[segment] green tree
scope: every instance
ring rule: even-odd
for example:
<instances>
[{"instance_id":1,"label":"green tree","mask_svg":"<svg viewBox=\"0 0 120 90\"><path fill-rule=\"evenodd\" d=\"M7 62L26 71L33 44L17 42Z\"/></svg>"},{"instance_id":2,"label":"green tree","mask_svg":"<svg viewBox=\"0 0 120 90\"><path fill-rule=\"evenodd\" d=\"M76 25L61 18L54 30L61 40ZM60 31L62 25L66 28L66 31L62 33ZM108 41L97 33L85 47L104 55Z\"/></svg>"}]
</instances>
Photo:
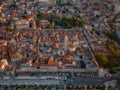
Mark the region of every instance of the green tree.
<instances>
[{"instance_id":1,"label":"green tree","mask_svg":"<svg viewBox=\"0 0 120 90\"><path fill-rule=\"evenodd\" d=\"M117 72L118 71L114 68L110 68L109 72L112 74L116 74Z\"/></svg>"},{"instance_id":2,"label":"green tree","mask_svg":"<svg viewBox=\"0 0 120 90\"><path fill-rule=\"evenodd\" d=\"M6 29L8 31L14 31L14 26L7 26Z\"/></svg>"},{"instance_id":3,"label":"green tree","mask_svg":"<svg viewBox=\"0 0 120 90\"><path fill-rule=\"evenodd\" d=\"M106 34L111 40L114 40L115 39L114 34L113 32L107 31Z\"/></svg>"},{"instance_id":4,"label":"green tree","mask_svg":"<svg viewBox=\"0 0 120 90\"><path fill-rule=\"evenodd\" d=\"M110 40L107 44L107 47L111 52L112 53L117 49L115 45L115 41L113 39L111 42Z\"/></svg>"},{"instance_id":5,"label":"green tree","mask_svg":"<svg viewBox=\"0 0 120 90\"><path fill-rule=\"evenodd\" d=\"M49 29L53 29L54 27L53 28L52 24L50 24L46 27Z\"/></svg>"},{"instance_id":6,"label":"green tree","mask_svg":"<svg viewBox=\"0 0 120 90\"><path fill-rule=\"evenodd\" d=\"M107 54L101 53L97 54L96 53L96 58L99 64L103 67L105 67L107 64L108 63Z\"/></svg>"}]
</instances>

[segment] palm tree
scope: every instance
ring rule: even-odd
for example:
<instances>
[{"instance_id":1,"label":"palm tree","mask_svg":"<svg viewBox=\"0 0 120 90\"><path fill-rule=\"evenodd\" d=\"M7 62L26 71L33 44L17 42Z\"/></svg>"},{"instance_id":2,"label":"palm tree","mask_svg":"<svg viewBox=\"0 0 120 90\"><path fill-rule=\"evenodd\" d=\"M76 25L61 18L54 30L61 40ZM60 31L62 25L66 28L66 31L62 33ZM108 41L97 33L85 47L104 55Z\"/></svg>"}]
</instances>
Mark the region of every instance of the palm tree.
<instances>
[{"instance_id":1,"label":"palm tree","mask_svg":"<svg viewBox=\"0 0 120 90\"><path fill-rule=\"evenodd\" d=\"M110 86L109 85L108 90L112 90L114 89Z\"/></svg>"},{"instance_id":2,"label":"palm tree","mask_svg":"<svg viewBox=\"0 0 120 90\"><path fill-rule=\"evenodd\" d=\"M1 87L2 87L1 83L0 86Z\"/></svg>"},{"instance_id":3,"label":"palm tree","mask_svg":"<svg viewBox=\"0 0 120 90\"><path fill-rule=\"evenodd\" d=\"M71 90L74 90L75 89L74 85L72 85Z\"/></svg>"},{"instance_id":4,"label":"palm tree","mask_svg":"<svg viewBox=\"0 0 120 90\"><path fill-rule=\"evenodd\" d=\"M26 86L28 87L29 90L31 87L31 85Z\"/></svg>"},{"instance_id":5,"label":"palm tree","mask_svg":"<svg viewBox=\"0 0 120 90\"><path fill-rule=\"evenodd\" d=\"M67 86L67 90L69 90L69 86Z\"/></svg>"},{"instance_id":6,"label":"palm tree","mask_svg":"<svg viewBox=\"0 0 120 90\"><path fill-rule=\"evenodd\" d=\"M4 88L7 89L8 87L8 85L4 85Z\"/></svg>"},{"instance_id":7,"label":"palm tree","mask_svg":"<svg viewBox=\"0 0 120 90\"><path fill-rule=\"evenodd\" d=\"M15 86L17 90L19 87L19 85L17 84Z\"/></svg>"},{"instance_id":8,"label":"palm tree","mask_svg":"<svg viewBox=\"0 0 120 90\"><path fill-rule=\"evenodd\" d=\"M9 87L12 88L13 88L13 87L12 83Z\"/></svg>"},{"instance_id":9,"label":"palm tree","mask_svg":"<svg viewBox=\"0 0 120 90\"><path fill-rule=\"evenodd\" d=\"M83 84L80 90L84 90L85 88Z\"/></svg>"},{"instance_id":10,"label":"palm tree","mask_svg":"<svg viewBox=\"0 0 120 90\"><path fill-rule=\"evenodd\" d=\"M70 84L68 87L67 85L67 90L72 90L72 86Z\"/></svg>"},{"instance_id":11,"label":"palm tree","mask_svg":"<svg viewBox=\"0 0 120 90\"><path fill-rule=\"evenodd\" d=\"M78 84L76 87L76 90L80 90L80 86Z\"/></svg>"},{"instance_id":12,"label":"palm tree","mask_svg":"<svg viewBox=\"0 0 120 90\"><path fill-rule=\"evenodd\" d=\"M56 89L57 90L61 87L59 85L55 85Z\"/></svg>"},{"instance_id":13,"label":"palm tree","mask_svg":"<svg viewBox=\"0 0 120 90\"><path fill-rule=\"evenodd\" d=\"M35 83L34 88L36 90L38 89L38 87Z\"/></svg>"},{"instance_id":14,"label":"palm tree","mask_svg":"<svg viewBox=\"0 0 120 90\"><path fill-rule=\"evenodd\" d=\"M49 88L47 89L51 90L52 89L51 85L47 87Z\"/></svg>"},{"instance_id":15,"label":"palm tree","mask_svg":"<svg viewBox=\"0 0 120 90\"><path fill-rule=\"evenodd\" d=\"M93 84L92 89L92 90L96 90L94 89L96 88Z\"/></svg>"},{"instance_id":16,"label":"palm tree","mask_svg":"<svg viewBox=\"0 0 120 90\"><path fill-rule=\"evenodd\" d=\"M74 85L73 88L75 90L77 90L79 88L78 85Z\"/></svg>"},{"instance_id":17,"label":"palm tree","mask_svg":"<svg viewBox=\"0 0 120 90\"><path fill-rule=\"evenodd\" d=\"M42 85L41 88L42 86L42 90L44 90L45 89L47 85Z\"/></svg>"},{"instance_id":18,"label":"palm tree","mask_svg":"<svg viewBox=\"0 0 120 90\"><path fill-rule=\"evenodd\" d=\"M52 88L56 87L52 84L51 87Z\"/></svg>"},{"instance_id":19,"label":"palm tree","mask_svg":"<svg viewBox=\"0 0 120 90\"><path fill-rule=\"evenodd\" d=\"M41 90L41 85L39 85L38 88L39 89Z\"/></svg>"}]
</instances>

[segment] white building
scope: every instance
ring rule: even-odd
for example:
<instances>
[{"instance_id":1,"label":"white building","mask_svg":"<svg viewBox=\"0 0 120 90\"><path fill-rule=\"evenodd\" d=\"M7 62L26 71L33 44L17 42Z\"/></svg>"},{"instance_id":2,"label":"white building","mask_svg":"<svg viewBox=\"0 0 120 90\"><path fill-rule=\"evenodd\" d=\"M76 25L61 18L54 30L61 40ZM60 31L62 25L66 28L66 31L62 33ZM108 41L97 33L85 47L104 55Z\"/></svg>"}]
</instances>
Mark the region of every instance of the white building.
<instances>
[{"instance_id":1,"label":"white building","mask_svg":"<svg viewBox=\"0 0 120 90\"><path fill-rule=\"evenodd\" d=\"M30 28L29 27L29 21L25 20L19 20L21 21L16 21L15 25L17 30L26 29Z\"/></svg>"},{"instance_id":2,"label":"white building","mask_svg":"<svg viewBox=\"0 0 120 90\"><path fill-rule=\"evenodd\" d=\"M116 14L120 13L120 4L116 4L114 10L115 15Z\"/></svg>"}]
</instances>

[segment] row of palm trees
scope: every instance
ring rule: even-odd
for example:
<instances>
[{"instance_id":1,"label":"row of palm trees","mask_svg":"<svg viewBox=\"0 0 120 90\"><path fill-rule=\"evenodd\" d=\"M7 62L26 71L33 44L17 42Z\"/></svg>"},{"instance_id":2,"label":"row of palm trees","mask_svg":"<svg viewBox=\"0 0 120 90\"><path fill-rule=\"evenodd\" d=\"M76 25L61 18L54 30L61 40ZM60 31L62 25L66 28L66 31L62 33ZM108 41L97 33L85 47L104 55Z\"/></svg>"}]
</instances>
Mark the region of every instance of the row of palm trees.
<instances>
[{"instance_id":1,"label":"row of palm trees","mask_svg":"<svg viewBox=\"0 0 120 90\"><path fill-rule=\"evenodd\" d=\"M6 85L0 85L0 90L3 88L5 90L20 90L18 89L27 90L32 90L30 89L35 90L45 90L45 89L49 90L53 90L54 87L54 90L59 90L61 88L60 85L55 84L57 85L21 85L15 84L17 85L8 85L10 86ZM66 90L86 90L84 89L89 90L105 90L106 87L104 86L97 86L91 85L93 86L78 85L68 85L66 88ZM113 88L109 86L107 90L118 90L115 88Z\"/></svg>"},{"instance_id":2,"label":"row of palm trees","mask_svg":"<svg viewBox=\"0 0 120 90\"><path fill-rule=\"evenodd\" d=\"M0 85L0 90L2 89L7 90L20 90L18 89L23 90L32 90L30 89L35 90L45 90L47 87L47 90L52 90L54 87L55 90L59 90L60 88L60 86L56 84L57 85L21 85L15 84L17 85L8 85L10 86L6 85Z\"/></svg>"},{"instance_id":3,"label":"row of palm trees","mask_svg":"<svg viewBox=\"0 0 120 90\"><path fill-rule=\"evenodd\" d=\"M93 85L91 86L87 85L89 86L81 85L69 85L68 87L67 85L67 90L106 90L106 87L104 86L97 86ZM107 89L108 90L117 90L117 88L115 88L117 87L113 88L109 86Z\"/></svg>"}]
</instances>

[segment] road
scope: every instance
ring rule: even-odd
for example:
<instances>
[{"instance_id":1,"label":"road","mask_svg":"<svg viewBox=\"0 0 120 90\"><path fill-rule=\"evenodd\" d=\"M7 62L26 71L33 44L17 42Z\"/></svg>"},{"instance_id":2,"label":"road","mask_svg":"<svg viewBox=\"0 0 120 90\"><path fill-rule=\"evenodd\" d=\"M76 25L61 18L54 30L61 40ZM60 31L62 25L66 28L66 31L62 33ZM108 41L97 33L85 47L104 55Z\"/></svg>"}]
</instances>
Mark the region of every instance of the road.
<instances>
[{"instance_id":1,"label":"road","mask_svg":"<svg viewBox=\"0 0 120 90\"><path fill-rule=\"evenodd\" d=\"M32 79L19 79L15 80L9 79L3 79L5 80L0 80L0 85L14 85L18 84L19 85L36 85L34 84L39 85L54 85L58 84L59 85L60 84L60 80L51 80L53 79L49 80L47 79L43 80L37 79L38 80L34 79L30 80Z\"/></svg>"},{"instance_id":2,"label":"road","mask_svg":"<svg viewBox=\"0 0 120 90\"><path fill-rule=\"evenodd\" d=\"M21 84L32 84L30 83L34 84L38 83L38 84L42 83L40 84L45 83L47 83L45 84L52 82L50 83L54 82L52 83L57 82L61 80L63 81L64 79L65 81L64 76L60 77L61 76L57 76L61 78L59 79L54 79L52 75L52 79L51 77L50 79L51 76L48 76L48 79L46 75L46 79L45 76L40 77L26 76L19 76L17 77L6 77L5 79L5 77L2 79L0 79L0 84L9 84L7 85L12 84L18 84L16 83ZM100 82L101 81L101 78L96 77L84 77L86 76L82 77L84 76L79 77L81 76L77 77L79 76L76 77L72 78L74 77L68 78L68 81L72 80L74 82L79 82L77 83L81 82L79 83L87 82L89 82L92 83L90 82L94 80L96 82ZM103 79L102 77L102 80L107 80L105 79L107 78Z\"/></svg>"},{"instance_id":3,"label":"road","mask_svg":"<svg viewBox=\"0 0 120 90\"><path fill-rule=\"evenodd\" d=\"M85 38L90 49L90 53L91 53L93 59L95 59L94 53L91 45L89 41L89 38L87 32L84 30L82 30L82 32Z\"/></svg>"},{"instance_id":4,"label":"road","mask_svg":"<svg viewBox=\"0 0 120 90\"><path fill-rule=\"evenodd\" d=\"M13 76L11 77L4 77L0 79L0 85L9 85L13 84L13 85L17 84L22 85L33 85L37 84L38 85L49 85L54 84L54 85L58 84L59 85L62 79L63 80L66 78L63 76L16 76L18 77Z\"/></svg>"},{"instance_id":5,"label":"road","mask_svg":"<svg viewBox=\"0 0 120 90\"><path fill-rule=\"evenodd\" d=\"M69 79L65 82L69 85L85 85L83 84L88 85L104 85L104 83L108 81L115 80L117 81L117 78L116 77L112 78L114 77L88 77L82 76L84 77L80 77L68 78ZM117 86L117 83L116 84Z\"/></svg>"},{"instance_id":6,"label":"road","mask_svg":"<svg viewBox=\"0 0 120 90\"><path fill-rule=\"evenodd\" d=\"M31 79L27 79L29 78L25 79L26 78L21 79L16 79L16 76L15 78L11 77L13 78L4 79L0 79L0 85L17 85L15 84L22 85L57 85L55 84L62 86L63 88L63 90L66 90L66 86L69 85L101 85L99 86L106 84L104 83L110 81L114 80L117 82L115 83L118 89L119 90L120 90L120 79L118 79L118 77L96 77L82 76L77 76L75 77L69 77L65 80L64 78L58 79L33 79L35 78ZM60 77L59 75L58 77ZM64 77L63 75L62 77Z\"/></svg>"},{"instance_id":7,"label":"road","mask_svg":"<svg viewBox=\"0 0 120 90\"><path fill-rule=\"evenodd\" d=\"M99 69L94 68L93 70L93 68L88 70L89 69L76 69L78 68L74 69L53 69L49 68L43 69L35 69L29 68L31 69L19 69L15 71L18 72L25 72L23 71L32 72L69 72L73 73L78 72L95 72Z\"/></svg>"}]
</instances>

